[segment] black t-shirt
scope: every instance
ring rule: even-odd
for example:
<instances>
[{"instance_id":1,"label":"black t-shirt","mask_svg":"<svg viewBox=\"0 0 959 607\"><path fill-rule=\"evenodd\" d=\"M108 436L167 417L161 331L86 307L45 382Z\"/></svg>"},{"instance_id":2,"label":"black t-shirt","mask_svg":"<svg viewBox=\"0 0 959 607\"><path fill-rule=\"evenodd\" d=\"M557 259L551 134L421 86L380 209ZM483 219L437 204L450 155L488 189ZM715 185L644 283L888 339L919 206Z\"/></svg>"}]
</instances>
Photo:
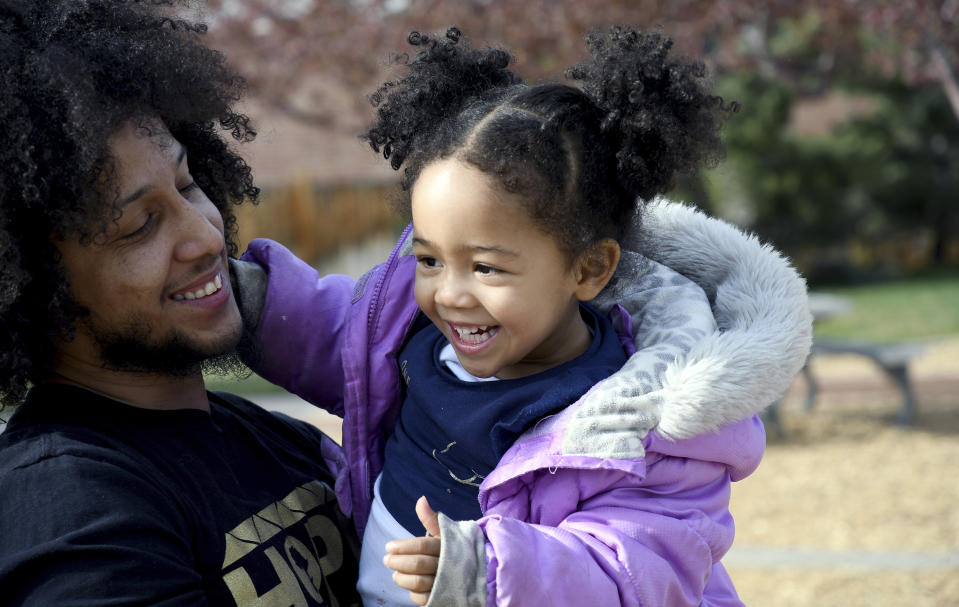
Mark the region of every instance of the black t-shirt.
<instances>
[{"instance_id":1,"label":"black t-shirt","mask_svg":"<svg viewBox=\"0 0 959 607\"><path fill-rule=\"evenodd\" d=\"M101 606L106 605L278 605L286 606L359 605L356 589L358 545L352 523L338 509L332 489L334 479L322 456L323 433L308 424L267 411L239 397L223 393L209 393L211 413L190 409L159 411L128 406L75 387L47 383L34 389L0 436L0 604L9 605Z\"/></svg>"}]
</instances>

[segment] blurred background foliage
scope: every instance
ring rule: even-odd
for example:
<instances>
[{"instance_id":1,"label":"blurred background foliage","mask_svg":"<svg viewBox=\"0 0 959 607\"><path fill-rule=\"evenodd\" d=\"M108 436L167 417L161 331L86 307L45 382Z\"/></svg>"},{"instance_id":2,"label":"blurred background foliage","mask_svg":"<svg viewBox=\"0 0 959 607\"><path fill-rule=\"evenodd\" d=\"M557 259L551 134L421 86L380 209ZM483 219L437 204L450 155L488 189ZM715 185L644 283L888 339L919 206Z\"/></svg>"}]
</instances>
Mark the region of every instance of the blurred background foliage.
<instances>
[{"instance_id":1,"label":"blurred background foliage","mask_svg":"<svg viewBox=\"0 0 959 607\"><path fill-rule=\"evenodd\" d=\"M754 232L789 255L815 286L930 273L959 277L959 139L959 0L811 0L804 2L777 0L462 0L210 0L202 17L211 24L211 38L246 75L259 113L253 119L285 121L299 131L314 133L296 159L318 157L325 146L340 147L318 166L300 165L296 176L283 172L296 162L280 162L278 168L262 169L255 152L251 161L266 190L260 209L242 218L243 236L268 235L288 243L306 259L318 262L336 248L369 232L397 228L386 201L396 178L355 139L372 114L366 95L391 76L409 30L440 31L455 23L475 42L506 46L516 56L516 69L530 81L561 78L564 68L584 58L583 35L592 28L618 22L658 28L675 39L678 51L702 58L713 74L719 94L744 106L727 124L727 159L721 166L681 182L673 195Z\"/></svg>"}]
</instances>

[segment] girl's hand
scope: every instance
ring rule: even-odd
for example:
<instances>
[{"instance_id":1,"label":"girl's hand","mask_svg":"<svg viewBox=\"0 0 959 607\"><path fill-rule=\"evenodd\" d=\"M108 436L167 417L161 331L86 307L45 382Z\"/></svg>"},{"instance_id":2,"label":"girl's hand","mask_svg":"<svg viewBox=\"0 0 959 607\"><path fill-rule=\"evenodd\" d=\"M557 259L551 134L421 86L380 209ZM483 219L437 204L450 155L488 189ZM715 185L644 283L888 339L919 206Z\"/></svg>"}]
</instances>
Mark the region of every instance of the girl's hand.
<instances>
[{"instance_id":1,"label":"girl's hand","mask_svg":"<svg viewBox=\"0 0 959 607\"><path fill-rule=\"evenodd\" d=\"M431 508L423 495L417 502L415 508L417 515L427 532L427 536L403 540L391 541L386 544L387 554L384 558L384 564L394 570L393 579L401 587L410 591L411 599L419 605L425 605L429 599L437 571L441 544L440 531L437 515Z\"/></svg>"}]
</instances>

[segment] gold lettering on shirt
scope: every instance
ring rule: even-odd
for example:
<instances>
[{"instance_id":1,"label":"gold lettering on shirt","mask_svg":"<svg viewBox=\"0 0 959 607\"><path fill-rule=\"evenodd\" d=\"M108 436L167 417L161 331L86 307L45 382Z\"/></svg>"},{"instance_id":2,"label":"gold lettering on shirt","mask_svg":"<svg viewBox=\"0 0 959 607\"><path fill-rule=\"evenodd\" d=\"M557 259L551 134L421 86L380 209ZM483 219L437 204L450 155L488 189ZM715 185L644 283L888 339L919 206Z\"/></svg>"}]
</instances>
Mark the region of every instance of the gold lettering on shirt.
<instances>
[{"instance_id":1,"label":"gold lettering on shirt","mask_svg":"<svg viewBox=\"0 0 959 607\"><path fill-rule=\"evenodd\" d=\"M317 481L312 481L295 489L283 499L268 506L256 514L238 525L226 535L226 548L224 558L223 569L227 568L237 560L277 534L300 520L310 511L318 506L335 501L335 495L324 485Z\"/></svg>"},{"instance_id":2,"label":"gold lettering on shirt","mask_svg":"<svg viewBox=\"0 0 959 607\"><path fill-rule=\"evenodd\" d=\"M338 571L344 562L344 548L342 535L335 522L324 514L312 512L335 501L335 494L319 481L312 481L295 489L284 498L264 508L226 534L223 578L237 605L261 607L309 607L313 605L339 605L333 592L322 593L325 577ZM262 570L268 561L277 579L270 588L257 589L248 569L252 566L254 572ZM296 525L303 525L297 530L291 529Z\"/></svg>"},{"instance_id":3,"label":"gold lettering on shirt","mask_svg":"<svg viewBox=\"0 0 959 607\"><path fill-rule=\"evenodd\" d=\"M232 593L237 605L241 605L245 607L309 607L297 578L292 569L275 548L270 547L263 552L272 564L280 580L279 584L262 594L258 594L249 576L244 568L240 567L227 574L223 578Z\"/></svg>"}]
</instances>

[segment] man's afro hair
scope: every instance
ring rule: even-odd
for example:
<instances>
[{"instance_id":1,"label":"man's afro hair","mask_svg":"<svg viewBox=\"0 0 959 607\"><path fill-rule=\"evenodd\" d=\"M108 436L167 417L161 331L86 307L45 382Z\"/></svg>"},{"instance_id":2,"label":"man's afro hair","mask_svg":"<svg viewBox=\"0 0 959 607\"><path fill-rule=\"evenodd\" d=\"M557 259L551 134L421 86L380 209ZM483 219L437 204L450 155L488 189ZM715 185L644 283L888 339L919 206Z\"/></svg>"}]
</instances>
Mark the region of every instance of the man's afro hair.
<instances>
[{"instance_id":1,"label":"man's afro hair","mask_svg":"<svg viewBox=\"0 0 959 607\"><path fill-rule=\"evenodd\" d=\"M247 117L232 110L245 85L221 55L198 40L206 27L175 18L183 0L0 0L0 118L5 140L0 149L0 373L0 403L19 403L30 385L50 375L56 340L69 338L78 311L70 304L69 289L53 240L76 237L89 244L116 218L117 210L101 196L112 172L106 142L123 121L160 118L171 132L189 151L189 168L195 180L222 213L232 254L236 220L231 206L257 197L249 166L229 148L223 131L244 142L256 136Z\"/></svg>"}]
</instances>

